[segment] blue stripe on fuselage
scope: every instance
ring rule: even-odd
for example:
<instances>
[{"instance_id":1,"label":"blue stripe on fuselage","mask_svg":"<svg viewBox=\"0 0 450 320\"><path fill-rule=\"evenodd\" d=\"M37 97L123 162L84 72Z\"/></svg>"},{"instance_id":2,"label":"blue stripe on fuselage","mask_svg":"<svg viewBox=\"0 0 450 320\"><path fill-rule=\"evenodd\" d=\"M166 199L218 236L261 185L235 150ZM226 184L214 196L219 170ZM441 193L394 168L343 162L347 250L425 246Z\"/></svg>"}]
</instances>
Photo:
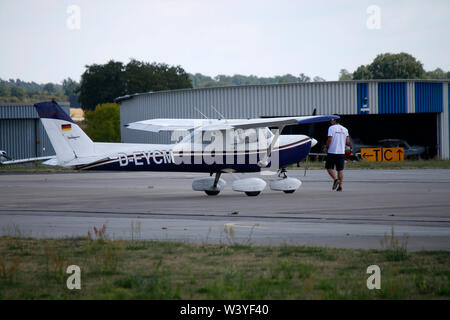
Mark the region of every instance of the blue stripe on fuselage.
<instances>
[{"instance_id":1,"label":"blue stripe on fuselage","mask_svg":"<svg viewBox=\"0 0 450 320\"><path fill-rule=\"evenodd\" d=\"M185 172L215 172L227 169L231 169L237 172L257 172L261 170L261 167L257 165L257 161L261 160L265 156L264 152L253 155L238 156L234 155L233 164L223 163L219 163L207 164L202 158L200 163L195 163L195 159L192 155L189 164L184 163L178 164L171 162L170 163L163 161L162 156L158 161L159 163L155 163L154 158L150 156L148 160L144 158L140 160L140 165L136 165L133 161L129 161L126 166L121 166L119 160L107 161L103 164L98 164L91 166L85 166L85 170L103 170L126 171L162 171ZM273 151L272 155L276 157L279 152L279 163L278 167L282 168L301 161L305 159L309 153L311 148L311 140L305 143L278 151ZM223 162L227 161L227 157L223 156ZM128 159L134 159L129 154ZM251 158L252 164L248 163ZM256 161L254 159L258 157Z\"/></svg>"}]
</instances>

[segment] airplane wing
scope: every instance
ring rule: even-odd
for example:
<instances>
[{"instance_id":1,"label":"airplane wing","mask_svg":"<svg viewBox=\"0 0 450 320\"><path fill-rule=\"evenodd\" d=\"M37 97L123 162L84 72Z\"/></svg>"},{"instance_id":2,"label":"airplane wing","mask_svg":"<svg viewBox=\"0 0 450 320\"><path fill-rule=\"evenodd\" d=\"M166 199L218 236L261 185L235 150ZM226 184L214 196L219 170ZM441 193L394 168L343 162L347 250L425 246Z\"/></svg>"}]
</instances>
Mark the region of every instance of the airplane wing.
<instances>
[{"instance_id":1,"label":"airplane wing","mask_svg":"<svg viewBox=\"0 0 450 320\"><path fill-rule=\"evenodd\" d=\"M207 123L213 121L218 121L216 120L194 119L153 119L149 120L146 120L135 122L128 124L123 125L130 129L146 131L154 132L167 131L177 131L190 130L202 126Z\"/></svg>"},{"instance_id":2,"label":"airplane wing","mask_svg":"<svg viewBox=\"0 0 450 320\"><path fill-rule=\"evenodd\" d=\"M130 129L154 132L167 131L188 130L200 128L204 131L210 131L236 129L244 129L262 127L280 127L297 124L305 124L330 121L330 120L339 118L338 116L330 115L322 115L318 116L287 117L267 118L245 119L153 119L140 121L127 124L124 126Z\"/></svg>"}]
</instances>

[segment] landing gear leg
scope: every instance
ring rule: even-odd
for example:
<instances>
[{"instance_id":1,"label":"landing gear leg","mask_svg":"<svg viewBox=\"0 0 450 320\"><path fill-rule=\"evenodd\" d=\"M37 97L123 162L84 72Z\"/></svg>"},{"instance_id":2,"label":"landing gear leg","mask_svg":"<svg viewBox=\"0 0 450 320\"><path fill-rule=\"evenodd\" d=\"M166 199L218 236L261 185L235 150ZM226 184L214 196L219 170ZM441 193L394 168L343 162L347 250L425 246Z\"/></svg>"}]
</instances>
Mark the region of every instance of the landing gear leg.
<instances>
[{"instance_id":1,"label":"landing gear leg","mask_svg":"<svg viewBox=\"0 0 450 320\"><path fill-rule=\"evenodd\" d=\"M285 179L287 178L287 172L286 168L282 168L278 170L278 177Z\"/></svg>"},{"instance_id":2,"label":"landing gear leg","mask_svg":"<svg viewBox=\"0 0 450 320\"><path fill-rule=\"evenodd\" d=\"M213 189L216 189L217 187L218 182L220 178L221 172L217 172L215 176L214 182L213 185ZM205 193L209 196L214 196L219 194L220 192L220 190L205 190ZM211 177L213 173L211 171L210 175Z\"/></svg>"}]
</instances>

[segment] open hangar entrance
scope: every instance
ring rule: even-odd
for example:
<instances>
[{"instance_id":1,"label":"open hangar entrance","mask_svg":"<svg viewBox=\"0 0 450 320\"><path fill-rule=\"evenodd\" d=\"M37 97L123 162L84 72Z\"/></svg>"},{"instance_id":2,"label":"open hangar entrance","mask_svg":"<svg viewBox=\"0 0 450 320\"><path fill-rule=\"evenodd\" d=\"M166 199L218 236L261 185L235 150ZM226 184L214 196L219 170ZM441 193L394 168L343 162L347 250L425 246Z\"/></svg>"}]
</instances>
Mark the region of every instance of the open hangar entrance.
<instances>
[{"instance_id":1,"label":"open hangar entrance","mask_svg":"<svg viewBox=\"0 0 450 320\"><path fill-rule=\"evenodd\" d=\"M422 158L430 158L435 157L438 153L438 113L414 113L412 114L389 114L355 115L341 115L341 124L348 129L351 138L361 144L371 146L379 146L378 141L384 139L401 139L406 141L410 146L417 145L424 146L426 150ZM283 134L304 134L312 137L318 140L318 144L310 151L320 153L327 140L327 134L330 123L318 123L316 124L287 126L283 131Z\"/></svg>"}]
</instances>

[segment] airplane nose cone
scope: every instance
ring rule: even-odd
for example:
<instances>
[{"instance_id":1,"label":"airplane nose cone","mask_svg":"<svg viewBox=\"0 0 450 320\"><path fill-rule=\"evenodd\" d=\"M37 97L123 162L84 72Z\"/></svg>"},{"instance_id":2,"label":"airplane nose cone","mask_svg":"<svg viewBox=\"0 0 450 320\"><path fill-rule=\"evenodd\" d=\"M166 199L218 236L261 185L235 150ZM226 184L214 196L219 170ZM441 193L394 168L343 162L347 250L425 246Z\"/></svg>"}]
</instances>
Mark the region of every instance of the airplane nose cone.
<instances>
[{"instance_id":1,"label":"airplane nose cone","mask_svg":"<svg viewBox=\"0 0 450 320\"><path fill-rule=\"evenodd\" d=\"M312 140L311 143L312 143L311 147L314 147L318 142L316 139L312 138L310 139Z\"/></svg>"}]
</instances>

